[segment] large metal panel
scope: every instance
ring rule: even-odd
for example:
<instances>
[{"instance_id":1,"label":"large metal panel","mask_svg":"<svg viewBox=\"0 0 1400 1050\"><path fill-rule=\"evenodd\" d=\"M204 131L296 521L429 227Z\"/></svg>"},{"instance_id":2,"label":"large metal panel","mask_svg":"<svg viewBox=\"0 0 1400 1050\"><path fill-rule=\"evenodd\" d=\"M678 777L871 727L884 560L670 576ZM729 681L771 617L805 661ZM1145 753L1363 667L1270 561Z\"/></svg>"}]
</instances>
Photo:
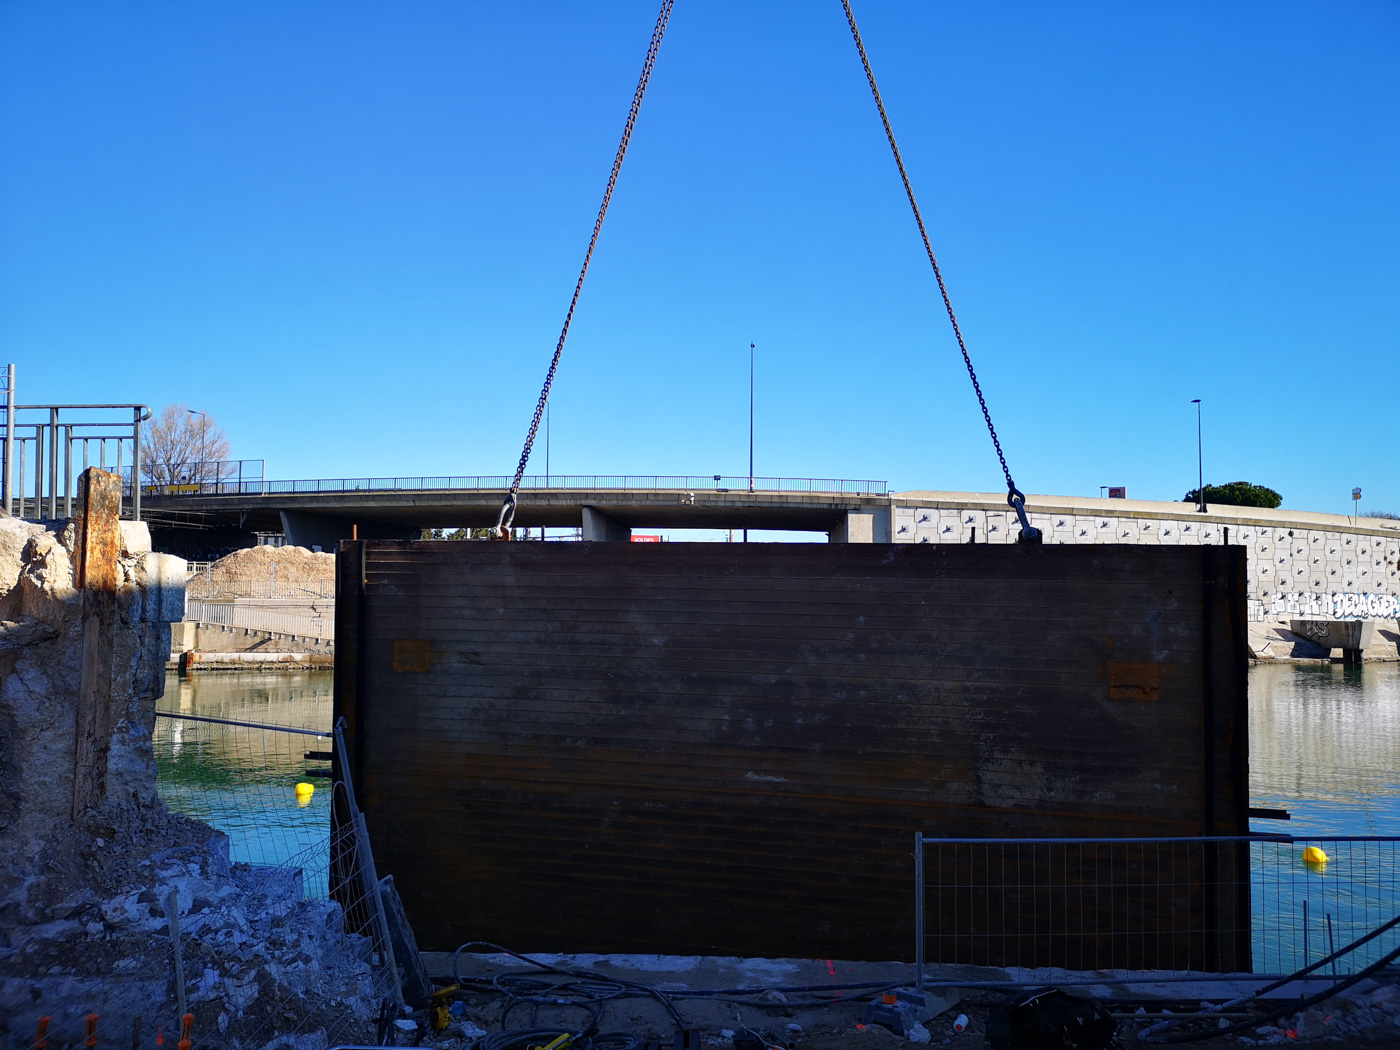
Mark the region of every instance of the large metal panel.
<instances>
[{"instance_id":1,"label":"large metal panel","mask_svg":"<svg viewBox=\"0 0 1400 1050\"><path fill-rule=\"evenodd\" d=\"M1174 836L1247 832L1243 550L1220 547L364 542L345 543L339 556L336 707L347 723L355 780L382 872L392 873L424 946L444 950L470 938L492 940L519 950L698 953L869 958L909 957L913 903L911 831L950 836ZM1248 944L1216 945L1195 964L1247 964Z\"/></svg>"}]
</instances>

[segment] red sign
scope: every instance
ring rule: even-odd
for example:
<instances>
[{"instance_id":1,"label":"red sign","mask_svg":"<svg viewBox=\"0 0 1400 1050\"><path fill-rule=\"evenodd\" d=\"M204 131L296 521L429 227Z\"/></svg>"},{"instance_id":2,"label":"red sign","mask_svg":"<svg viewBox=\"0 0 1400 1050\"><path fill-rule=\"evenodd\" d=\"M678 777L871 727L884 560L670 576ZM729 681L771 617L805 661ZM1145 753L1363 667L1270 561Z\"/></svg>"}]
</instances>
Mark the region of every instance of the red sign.
<instances>
[{"instance_id":1,"label":"red sign","mask_svg":"<svg viewBox=\"0 0 1400 1050\"><path fill-rule=\"evenodd\" d=\"M1126 499L1126 486L1114 487L1110 486L1108 489L1108 498Z\"/></svg>"},{"instance_id":2,"label":"red sign","mask_svg":"<svg viewBox=\"0 0 1400 1050\"><path fill-rule=\"evenodd\" d=\"M662 542L662 536L655 534L631 534L631 542Z\"/></svg>"}]
</instances>

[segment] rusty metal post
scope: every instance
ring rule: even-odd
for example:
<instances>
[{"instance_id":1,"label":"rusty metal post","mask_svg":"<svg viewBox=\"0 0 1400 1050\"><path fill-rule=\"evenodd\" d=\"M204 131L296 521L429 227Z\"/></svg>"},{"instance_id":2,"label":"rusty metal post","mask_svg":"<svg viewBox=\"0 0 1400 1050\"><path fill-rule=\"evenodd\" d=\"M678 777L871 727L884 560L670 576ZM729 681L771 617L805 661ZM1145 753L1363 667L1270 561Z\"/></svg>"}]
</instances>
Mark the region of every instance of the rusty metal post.
<instances>
[{"instance_id":1,"label":"rusty metal post","mask_svg":"<svg viewBox=\"0 0 1400 1050\"><path fill-rule=\"evenodd\" d=\"M121 493L119 476L90 468L81 475L76 557L77 585L83 600L81 668L77 707L71 816L76 819L101 800L105 790L105 764L112 726L111 700L113 640L117 628L116 603L120 572L119 564Z\"/></svg>"}]
</instances>

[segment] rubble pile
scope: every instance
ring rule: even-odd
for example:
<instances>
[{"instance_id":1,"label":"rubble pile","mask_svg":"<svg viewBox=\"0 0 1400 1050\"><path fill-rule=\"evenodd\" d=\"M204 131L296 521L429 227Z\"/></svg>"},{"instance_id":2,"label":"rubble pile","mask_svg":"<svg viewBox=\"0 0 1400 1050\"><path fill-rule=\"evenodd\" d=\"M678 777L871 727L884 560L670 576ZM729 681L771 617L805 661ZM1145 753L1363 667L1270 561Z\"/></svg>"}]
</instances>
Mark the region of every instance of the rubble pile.
<instances>
[{"instance_id":1,"label":"rubble pile","mask_svg":"<svg viewBox=\"0 0 1400 1050\"><path fill-rule=\"evenodd\" d=\"M1275 1045L1325 1041L1352 1046L1390 1047L1400 1045L1400 986L1391 981L1381 983L1368 979L1328 1000L1299 1013L1258 1027L1250 1034L1238 1036L1238 1042L1244 1045Z\"/></svg>"},{"instance_id":2,"label":"rubble pile","mask_svg":"<svg viewBox=\"0 0 1400 1050\"><path fill-rule=\"evenodd\" d=\"M167 809L157 795L152 730L170 644L169 623L183 617L185 565L180 559L152 552L145 524L120 521L120 479L95 470L83 473L84 499L75 520L39 524L0 517L0 1047L34 1046L40 1017L49 1017L50 1047L82 1044L88 1016L96 1013L100 1044L152 1048L180 1040L180 991L194 1020L193 1044L262 1047L297 1036L297 1050L312 1050L319 1041L371 1036L382 1000L383 971L371 968L368 939L346 930L339 903L304 899L299 871L230 864L226 836ZM180 951L172 938L172 897Z\"/></svg>"},{"instance_id":3,"label":"rubble pile","mask_svg":"<svg viewBox=\"0 0 1400 1050\"><path fill-rule=\"evenodd\" d=\"M306 596L332 596L334 592L335 557L332 553L314 552L302 547L262 545L235 551L213 563L189 579L188 587L190 596L196 598L286 598Z\"/></svg>"},{"instance_id":4,"label":"rubble pile","mask_svg":"<svg viewBox=\"0 0 1400 1050\"><path fill-rule=\"evenodd\" d=\"M292 1034L307 1037L306 1047L370 1038L387 992L383 971L372 967L370 938L346 931L342 906L332 901L304 900L299 870L228 863L227 838L199 823L163 810L152 810L124 828L91 827L86 847L58 859L6 901L0 950L0 1042L20 1047L32 1042L39 1016L51 1016L50 1037L76 1042L87 1014L97 1012L102 1032L137 1046L157 1046L159 1037L174 1038L181 1023L169 906L174 905L187 1012L194 1014L194 1045L214 1039L223 1047L262 1047Z\"/></svg>"}]
</instances>

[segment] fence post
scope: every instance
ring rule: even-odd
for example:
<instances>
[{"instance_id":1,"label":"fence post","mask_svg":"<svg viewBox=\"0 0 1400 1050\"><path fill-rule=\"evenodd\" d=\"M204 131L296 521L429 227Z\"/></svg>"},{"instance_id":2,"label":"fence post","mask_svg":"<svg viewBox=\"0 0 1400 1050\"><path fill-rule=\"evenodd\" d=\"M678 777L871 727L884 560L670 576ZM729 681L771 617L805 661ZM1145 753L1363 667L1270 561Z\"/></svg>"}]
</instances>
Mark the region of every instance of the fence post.
<instances>
[{"instance_id":1,"label":"fence post","mask_svg":"<svg viewBox=\"0 0 1400 1050\"><path fill-rule=\"evenodd\" d=\"M334 738L341 766L342 778L355 835L356 851L360 858L360 869L370 903L376 937L380 944L381 956L392 982L396 1004L401 1012L404 1006L402 988L384 909L381 889L370 846L365 819L356 802L347 750L343 742L343 718L334 726Z\"/></svg>"},{"instance_id":2,"label":"fence post","mask_svg":"<svg viewBox=\"0 0 1400 1050\"><path fill-rule=\"evenodd\" d=\"M924 985L924 839L922 832L916 832L914 837L916 897L915 904L915 940L916 990L922 993Z\"/></svg>"}]
</instances>

